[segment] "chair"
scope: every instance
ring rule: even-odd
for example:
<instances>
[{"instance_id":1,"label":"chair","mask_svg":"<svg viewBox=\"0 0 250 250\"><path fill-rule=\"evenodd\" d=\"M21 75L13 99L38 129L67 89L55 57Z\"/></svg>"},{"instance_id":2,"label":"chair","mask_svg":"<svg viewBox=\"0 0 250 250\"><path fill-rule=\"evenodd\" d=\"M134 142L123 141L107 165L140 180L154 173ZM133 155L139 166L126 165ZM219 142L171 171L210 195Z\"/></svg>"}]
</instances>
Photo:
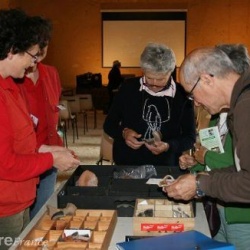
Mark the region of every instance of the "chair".
<instances>
[{"instance_id":1,"label":"chair","mask_svg":"<svg viewBox=\"0 0 250 250\"><path fill-rule=\"evenodd\" d=\"M109 105L109 95L107 87L102 87L100 88L94 88L92 91L92 95L93 105L95 110L100 110L104 112L105 113L107 113Z\"/></svg>"},{"instance_id":2,"label":"chair","mask_svg":"<svg viewBox=\"0 0 250 250\"><path fill-rule=\"evenodd\" d=\"M76 127L77 137L78 139L78 116L80 112L81 114L80 104L78 96L74 95L70 96L62 96L62 100L67 100L68 102L69 107L70 107L71 114L75 116L76 122Z\"/></svg>"},{"instance_id":3,"label":"chair","mask_svg":"<svg viewBox=\"0 0 250 250\"><path fill-rule=\"evenodd\" d=\"M85 135L85 130L88 131L88 124L87 115L89 111L93 112L94 116L94 128L98 127L97 126L96 115L96 110L93 105L92 95L90 94L80 94L82 95L77 95L79 99L80 104L80 108L81 112L83 115L84 133Z\"/></svg>"},{"instance_id":4,"label":"chair","mask_svg":"<svg viewBox=\"0 0 250 250\"><path fill-rule=\"evenodd\" d=\"M63 137L64 138L66 147L67 147L67 124L71 123L73 132L73 144L75 141L75 136L76 134L78 140L78 136L77 119L75 114L74 116L71 112L71 110L69 104L67 100L60 100L60 105L64 107L64 109L60 109L59 114L59 127L60 125L62 129L64 134Z\"/></svg>"},{"instance_id":5,"label":"chair","mask_svg":"<svg viewBox=\"0 0 250 250\"><path fill-rule=\"evenodd\" d=\"M84 136L86 132L87 130L88 132L87 115L87 109L82 109L85 107L89 109L90 105L88 104L86 105L82 103L81 105L80 102L80 97L85 100L85 95L81 96L77 95L72 95L74 96L64 96L61 98L67 100L71 110L71 113L76 116L77 121L78 119L78 115L81 114L83 115L83 124ZM87 97L86 100L88 99ZM78 127L77 130L78 132Z\"/></svg>"},{"instance_id":6,"label":"chair","mask_svg":"<svg viewBox=\"0 0 250 250\"><path fill-rule=\"evenodd\" d=\"M196 117L196 128L198 132L201 129L206 128L210 125L209 124L211 117L211 115L201 106L197 107L195 107Z\"/></svg>"},{"instance_id":7,"label":"chair","mask_svg":"<svg viewBox=\"0 0 250 250\"><path fill-rule=\"evenodd\" d=\"M111 138L103 131L101 139L100 150L100 155L99 159L96 164L99 165L103 165L103 161L107 161L111 163L111 165L114 165L113 156L113 139Z\"/></svg>"},{"instance_id":8,"label":"chair","mask_svg":"<svg viewBox=\"0 0 250 250\"><path fill-rule=\"evenodd\" d=\"M62 100L67 100L72 114L76 114L76 115L81 112L79 98L77 96L73 95L74 96L64 96L63 95Z\"/></svg>"},{"instance_id":9,"label":"chair","mask_svg":"<svg viewBox=\"0 0 250 250\"><path fill-rule=\"evenodd\" d=\"M65 121L61 121L59 118L58 126L57 130L59 135L63 140L63 145L66 147L68 147L66 132L67 132L66 128L66 124Z\"/></svg>"}]
</instances>

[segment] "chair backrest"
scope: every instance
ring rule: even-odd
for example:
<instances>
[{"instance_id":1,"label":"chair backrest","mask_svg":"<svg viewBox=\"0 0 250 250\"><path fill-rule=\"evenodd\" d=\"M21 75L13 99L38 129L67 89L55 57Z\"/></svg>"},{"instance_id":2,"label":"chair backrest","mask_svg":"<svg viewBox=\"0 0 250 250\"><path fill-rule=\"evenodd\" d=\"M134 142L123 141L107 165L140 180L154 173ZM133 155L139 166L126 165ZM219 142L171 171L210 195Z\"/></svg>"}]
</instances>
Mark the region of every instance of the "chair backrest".
<instances>
[{"instance_id":1,"label":"chair backrest","mask_svg":"<svg viewBox=\"0 0 250 250\"><path fill-rule=\"evenodd\" d=\"M74 95L72 96L64 96L63 95L62 100L67 100L68 102L68 104L72 113L76 114L81 112L80 103L79 97L78 95Z\"/></svg>"},{"instance_id":2,"label":"chair backrest","mask_svg":"<svg viewBox=\"0 0 250 250\"><path fill-rule=\"evenodd\" d=\"M80 94L82 95L78 95L79 100L80 104L80 108L82 111L85 110L93 110L93 106L92 95L90 94Z\"/></svg>"},{"instance_id":3,"label":"chair backrest","mask_svg":"<svg viewBox=\"0 0 250 250\"><path fill-rule=\"evenodd\" d=\"M101 136L100 153L100 161L107 161L111 162L112 165L113 163L113 139L111 138L103 131L102 138Z\"/></svg>"},{"instance_id":4,"label":"chair backrest","mask_svg":"<svg viewBox=\"0 0 250 250\"><path fill-rule=\"evenodd\" d=\"M60 100L59 104L63 106L64 107L66 108L64 109L60 109L59 114L60 120L66 120L71 118L71 113L70 108L68 104L68 101L66 100Z\"/></svg>"},{"instance_id":5,"label":"chair backrest","mask_svg":"<svg viewBox=\"0 0 250 250\"><path fill-rule=\"evenodd\" d=\"M211 115L201 106L195 108L196 112L196 128L198 132L201 129L206 128L210 125L209 124L211 117Z\"/></svg>"},{"instance_id":6,"label":"chair backrest","mask_svg":"<svg viewBox=\"0 0 250 250\"><path fill-rule=\"evenodd\" d=\"M108 88L106 87L102 87L100 88L96 88L92 90L92 95L93 105L96 110L105 110L107 108L109 101L109 97Z\"/></svg>"}]
</instances>

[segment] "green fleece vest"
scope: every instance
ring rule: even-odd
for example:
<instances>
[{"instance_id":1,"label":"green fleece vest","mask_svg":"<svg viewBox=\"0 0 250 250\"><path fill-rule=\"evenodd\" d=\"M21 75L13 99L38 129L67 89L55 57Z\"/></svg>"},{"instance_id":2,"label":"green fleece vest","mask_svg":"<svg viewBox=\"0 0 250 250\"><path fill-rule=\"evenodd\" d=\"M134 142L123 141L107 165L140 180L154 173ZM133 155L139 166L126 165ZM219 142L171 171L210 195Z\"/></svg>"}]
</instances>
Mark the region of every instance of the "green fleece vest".
<instances>
[{"instance_id":1,"label":"green fleece vest","mask_svg":"<svg viewBox=\"0 0 250 250\"><path fill-rule=\"evenodd\" d=\"M219 154L215 152L211 151L208 151L205 156L205 162L207 166L211 169L215 169L228 167L229 166L234 165L234 158L233 153L232 138L230 133L227 133L224 145L224 150L226 151L222 154ZM243 223L250 223L250 205L248 204L244 204L239 203L235 204L224 204L225 212L225 218L228 224ZM205 165L197 164L191 170L192 172L203 171L204 171L205 167ZM217 121L217 119L212 119L210 122L209 126L211 127L216 125Z\"/></svg>"}]
</instances>

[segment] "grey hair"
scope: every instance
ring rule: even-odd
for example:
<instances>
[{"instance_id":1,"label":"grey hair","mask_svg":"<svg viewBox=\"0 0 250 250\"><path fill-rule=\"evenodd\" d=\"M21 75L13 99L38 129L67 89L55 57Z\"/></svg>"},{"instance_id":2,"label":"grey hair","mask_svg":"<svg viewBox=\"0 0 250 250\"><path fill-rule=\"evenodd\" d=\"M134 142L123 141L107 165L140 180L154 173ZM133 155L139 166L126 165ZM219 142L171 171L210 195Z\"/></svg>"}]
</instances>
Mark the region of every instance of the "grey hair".
<instances>
[{"instance_id":1,"label":"grey hair","mask_svg":"<svg viewBox=\"0 0 250 250\"><path fill-rule=\"evenodd\" d=\"M220 49L226 53L229 57L233 63L238 74L241 74L248 70L250 65L250 60L247 48L245 45L241 44L220 44L215 46Z\"/></svg>"},{"instance_id":2,"label":"grey hair","mask_svg":"<svg viewBox=\"0 0 250 250\"><path fill-rule=\"evenodd\" d=\"M180 70L181 82L184 82L186 84L194 85L198 78L204 73L214 75L218 77L224 77L232 72L236 72L236 70L233 63L227 55L227 54L220 49L215 47L205 47L203 48L195 49L185 58L181 65Z\"/></svg>"},{"instance_id":3,"label":"grey hair","mask_svg":"<svg viewBox=\"0 0 250 250\"><path fill-rule=\"evenodd\" d=\"M171 73L174 71L176 64L176 59L173 50L162 44L153 43L149 43L144 49L141 55L140 60L140 65L143 71L149 71L159 73Z\"/></svg>"}]
</instances>

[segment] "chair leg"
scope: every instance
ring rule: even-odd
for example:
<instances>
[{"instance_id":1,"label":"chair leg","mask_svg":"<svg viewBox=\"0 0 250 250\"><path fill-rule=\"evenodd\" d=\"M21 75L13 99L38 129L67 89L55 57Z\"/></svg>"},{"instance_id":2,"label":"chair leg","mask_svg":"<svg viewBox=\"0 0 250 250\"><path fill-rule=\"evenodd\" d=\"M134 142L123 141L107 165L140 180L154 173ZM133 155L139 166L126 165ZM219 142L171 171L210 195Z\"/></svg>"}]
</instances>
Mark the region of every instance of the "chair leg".
<instances>
[{"instance_id":1,"label":"chair leg","mask_svg":"<svg viewBox=\"0 0 250 250\"><path fill-rule=\"evenodd\" d=\"M77 116L75 116L75 121L76 133L77 139L79 139L78 130L78 126L77 122L78 124Z\"/></svg>"},{"instance_id":2,"label":"chair leg","mask_svg":"<svg viewBox=\"0 0 250 250\"><path fill-rule=\"evenodd\" d=\"M73 135L73 143L75 143L75 128L74 119L71 120L72 125Z\"/></svg>"},{"instance_id":3,"label":"chair leg","mask_svg":"<svg viewBox=\"0 0 250 250\"><path fill-rule=\"evenodd\" d=\"M77 139L79 139L78 132L77 120L76 117L72 119L72 123L73 137L73 143L75 143L75 135Z\"/></svg>"},{"instance_id":4,"label":"chair leg","mask_svg":"<svg viewBox=\"0 0 250 250\"><path fill-rule=\"evenodd\" d=\"M85 117L85 112L83 112L83 130L85 136L86 130Z\"/></svg>"},{"instance_id":5,"label":"chair leg","mask_svg":"<svg viewBox=\"0 0 250 250\"><path fill-rule=\"evenodd\" d=\"M94 110L94 129L98 128L97 127L97 113L95 108Z\"/></svg>"},{"instance_id":6,"label":"chair leg","mask_svg":"<svg viewBox=\"0 0 250 250\"><path fill-rule=\"evenodd\" d=\"M66 126L64 123L63 130L63 135L64 147L65 145L67 149L68 148L67 137L67 131Z\"/></svg>"},{"instance_id":7,"label":"chair leg","mask_svg":"<svg viewBox=\"0 0 250 250\"><path fill-rule=\"evenodd\" d=\"M84 111L83 114L83 122L84 136L85 134L88 130L87 114L85 111Z\"/></svg>"},{"instance_id":8,"label":"chair leg","mask_svg":"<svg viewBox=\"0 0 250 250\"><path fill-rule=\"evenodd\" d=\"M85 117L86 129L87 133L88 131L88 116L86 111Z\"/></svg>"},{"instance_id":9,"label":"chair leg","mask_svg":"<svg viewBox=\"0 0 250 250\"><path fill-rule=\"evenodd\" d=\"M96 165L103 165L103 158L101 157L96 163Z\"/></svg>"}]
</instances>

